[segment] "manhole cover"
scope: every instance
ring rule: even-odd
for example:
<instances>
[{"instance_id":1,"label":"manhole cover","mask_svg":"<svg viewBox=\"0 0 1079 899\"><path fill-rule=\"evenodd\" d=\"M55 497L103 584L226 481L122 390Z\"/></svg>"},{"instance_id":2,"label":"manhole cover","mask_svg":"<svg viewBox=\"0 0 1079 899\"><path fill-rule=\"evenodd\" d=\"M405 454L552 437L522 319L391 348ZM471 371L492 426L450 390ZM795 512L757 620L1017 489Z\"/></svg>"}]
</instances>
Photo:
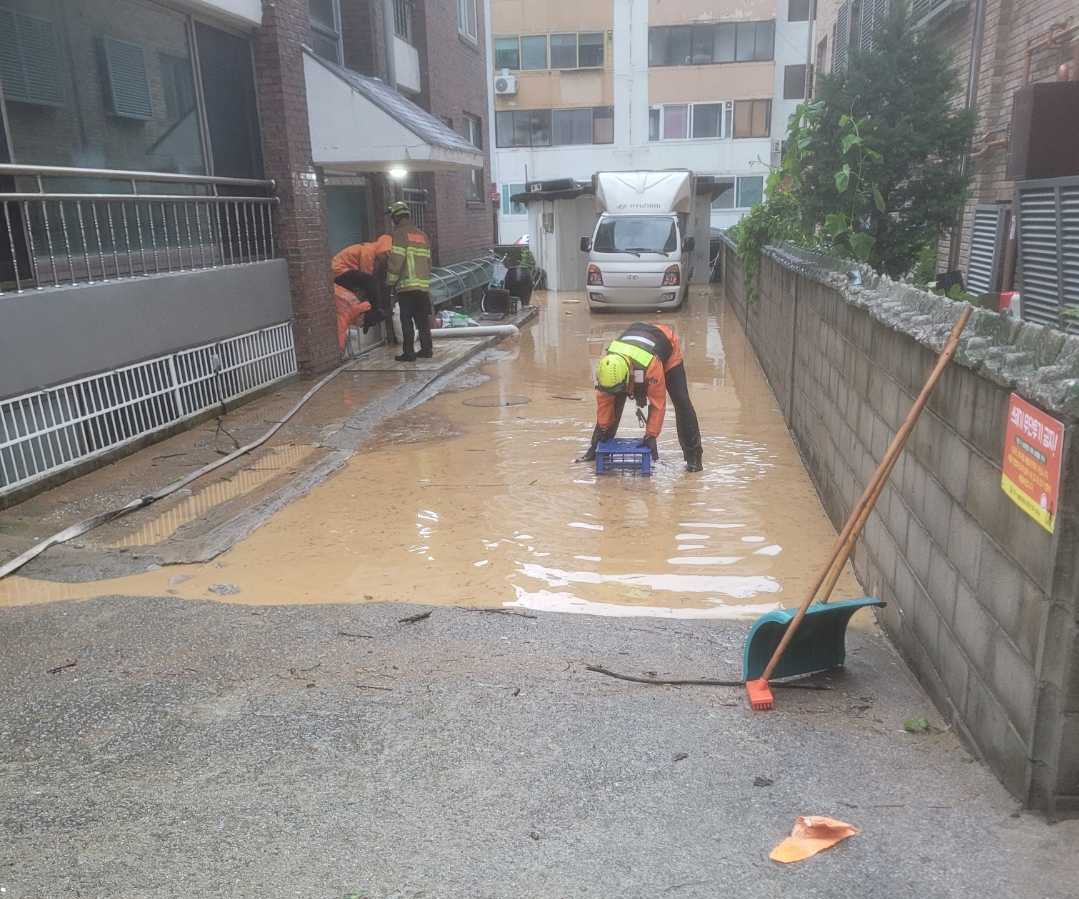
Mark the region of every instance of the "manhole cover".
<instances>
[{"instance_id":1,"label":"manhole cover","mask_svg":"<svg viewBox=\"0 0 1079 899\"><path fill-rule=\"evenodd\" d=\"M464 405L476 407L489 407L512 406L528 404L530 399L524 396L511 395L506 397L492 396L485 396L465 399L462 401Z\"/></svg>"}]
</instances>

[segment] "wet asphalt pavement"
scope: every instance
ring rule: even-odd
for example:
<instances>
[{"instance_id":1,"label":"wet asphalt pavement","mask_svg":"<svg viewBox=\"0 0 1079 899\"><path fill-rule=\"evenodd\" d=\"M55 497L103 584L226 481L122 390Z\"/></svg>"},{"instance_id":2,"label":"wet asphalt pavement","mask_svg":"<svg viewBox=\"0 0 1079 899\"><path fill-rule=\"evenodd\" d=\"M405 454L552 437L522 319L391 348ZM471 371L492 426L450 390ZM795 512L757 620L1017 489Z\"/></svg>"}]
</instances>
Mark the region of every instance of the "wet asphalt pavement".
<instances>
[{"instance_id":1,"label":"wet asphalt pavement","mask_svg":"<svg viewBox=\"0 0 1079 899\"><path fill-rule=\"evenodd\" d=\"M974 897L1073 898L1079 821L1050 825L1018 810L990 774L945 733L906 734L903 719L930 713L927 699L879 637L853 633L848 672L829 680L830 692L782 691L772 713L749 712L740 689L643 686L586 672L585 663L662 676L736 676L743 628L731 622L618 619L548 613L532 618L441 608L419 622L401 623L417 606L381 604L251 607L163 598L104 598L10 609L0 615L0 641L16 650L0 657L0 794L0 881L5 897L328 897L660 897ZM766 857L800 814L827 814L860 827L860 835L802 864L781 867Z\"/></svg>"}]
</instances>

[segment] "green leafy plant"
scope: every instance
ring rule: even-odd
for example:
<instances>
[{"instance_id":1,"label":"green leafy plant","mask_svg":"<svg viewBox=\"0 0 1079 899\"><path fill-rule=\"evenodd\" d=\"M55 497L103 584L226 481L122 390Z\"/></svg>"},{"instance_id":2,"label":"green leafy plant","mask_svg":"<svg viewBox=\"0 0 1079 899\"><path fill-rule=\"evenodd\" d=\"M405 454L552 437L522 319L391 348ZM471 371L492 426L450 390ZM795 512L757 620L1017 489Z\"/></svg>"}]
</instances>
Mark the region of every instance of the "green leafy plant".
<instances>
[{"instance_id":1,"label":"green leafy plant","mask_svg":"<svg viewBox=\"0 0 1079 899\"><path fill-rule=\"evenodd\" d=\"M746 217L752 220L735 235L743 265L755 249L786 239L865 262L894 278L909 273L921 255L956 220L965 199L971 175L960 163L973 131L973 114L958 107L959 81L947 53L911 24L906 2L899 0L874 36L874 49L852 54L845 71L820 77L818 97L799 106L790 122L783 161L769 180L768 199Z\"/></svg>"}]
</instances>

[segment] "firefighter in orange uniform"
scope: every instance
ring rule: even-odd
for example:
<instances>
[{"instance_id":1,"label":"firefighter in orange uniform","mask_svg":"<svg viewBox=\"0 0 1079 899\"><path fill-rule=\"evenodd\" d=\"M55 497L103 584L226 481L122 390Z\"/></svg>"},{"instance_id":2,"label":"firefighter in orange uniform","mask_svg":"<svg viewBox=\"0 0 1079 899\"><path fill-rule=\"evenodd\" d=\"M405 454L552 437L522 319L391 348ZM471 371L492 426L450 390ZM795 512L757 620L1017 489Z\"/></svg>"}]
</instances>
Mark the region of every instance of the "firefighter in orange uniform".
<instances>
[{"instance_id":1,"label":"firefighter in orange uniform","mask_svg":"<svg viewBox=\"0 0 1079 899\"><path fill-rule=\"evenodd\" d=\"M373 242L359 243L346 247L334 256L331 262L332 272L334 276L334 299L336 310L339 349L344 352L348 328L361 321L365 332L382 321L386 316L379 302L381 289L380 267L384 265L392 249L392 238L388 235L383 235Z\"/></svg>"},{"instance_id":2,"label":"firefighter in orange uniform","mask_svg":"<svg viewBox=\"0 0 1079 899\"><path fill-rule=\"evenodd\" d=\"M702 471L702 449L699 423L689 395L683 355L678 337L669 326L656 323L635 322L611 344L597 365L596 376L597 422L590 447L582 461L594 461L598 442L615 438L627 397L634 397L638 418L645 426L645 436L641 444L649 447L654 458L658 458L657 439L662 429L668 393L675 408L677 433L688 471ZM647 418L643 410L647 405Z\"/></svg>"}]
</instances>

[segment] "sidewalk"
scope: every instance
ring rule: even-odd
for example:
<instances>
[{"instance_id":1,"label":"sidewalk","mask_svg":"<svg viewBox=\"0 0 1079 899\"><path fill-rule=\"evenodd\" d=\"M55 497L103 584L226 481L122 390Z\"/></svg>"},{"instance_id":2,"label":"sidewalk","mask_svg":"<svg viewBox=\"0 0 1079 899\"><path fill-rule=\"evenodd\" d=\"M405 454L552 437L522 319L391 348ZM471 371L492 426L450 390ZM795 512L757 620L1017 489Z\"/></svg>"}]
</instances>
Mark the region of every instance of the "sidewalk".
<instances>
[{"instance_id":1,"label":"sidewalk","mask_svg":"<svg viewBox=\"0 0 1079 899\"><path fill-rule=\"evenodd\" d=\"M435 359L406 364L394 362L395 347L379 347L357 359L316 394L267 444L196 481L191 487L62 546L54 547L19 572L30 577L36 572L54 580L78 580L120 576L158 565L210 560L253 531L271 515L340 469L384 419L435 392L442 378L453 373L499 342L499 338L455 338L437 339ZM9 559L67 526L151 492L261 436L302 397L315 381L293 380L224 414L42 493L0 513L0 559ZM131 551L128 546L147 541L133 539L150 521L167 532L154 535L160 544ZM523 326L537 314L532 306L512 321Z\"/></svg>"}]
</instances>

